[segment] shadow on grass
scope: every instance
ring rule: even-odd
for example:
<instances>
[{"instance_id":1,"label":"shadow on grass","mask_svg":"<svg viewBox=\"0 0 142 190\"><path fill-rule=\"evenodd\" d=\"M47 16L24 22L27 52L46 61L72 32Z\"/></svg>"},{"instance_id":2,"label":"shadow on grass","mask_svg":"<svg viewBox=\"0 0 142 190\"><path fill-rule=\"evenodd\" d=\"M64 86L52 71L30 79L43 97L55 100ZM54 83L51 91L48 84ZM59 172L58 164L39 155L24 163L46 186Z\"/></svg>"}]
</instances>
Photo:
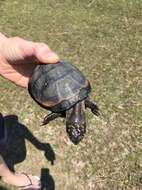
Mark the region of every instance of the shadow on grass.
<instances>
[{"instance_id":1,"label":"shadow on grass","mask_svg":"<svg viewBox=\"0 0 142 190\"><path fill-rule=\"evenodd\" d=\"M29 130L29 129L18 121L18 117L15 115L9 115L4 117L5 122L5 126L7 130L7 137L8 135L7 142L7 146L6 150L3 155L6 162L9 168L13 171L15 171L15 167L14 169L15 164L17 164L24 161L26 157L26 149L25 140L27 140L31 142L35 147L41 151L44 151L46 159L54 166L55 154L52 148L49 143L43 143L38 140ZM55 185L54 180L50 174L49 173L49 169L45 168L41 169L41 177L42 189L54 190L55 189Z\"/></svg>"},{"instance_id":2,"label":"shadow on grass","mask_svg":"<svg viewBox=\"0 0 142 190\"><path fill-rule=\"evenodd\" d=\"M0 190L8 190L8 189L2 186L0 186Z\"/></svg>"},{"instance_id":3,"label":"shadow on grass","mask_svg":"<svg viewBox=\"0 0 142 190\"><path fill-rule=\"evenodd\" d=\"M41 171L41 190L55 190L55 185L54 180L50 174L49 171L50 170L46 168L42 168Z\"/></svg>"}]
</instances>

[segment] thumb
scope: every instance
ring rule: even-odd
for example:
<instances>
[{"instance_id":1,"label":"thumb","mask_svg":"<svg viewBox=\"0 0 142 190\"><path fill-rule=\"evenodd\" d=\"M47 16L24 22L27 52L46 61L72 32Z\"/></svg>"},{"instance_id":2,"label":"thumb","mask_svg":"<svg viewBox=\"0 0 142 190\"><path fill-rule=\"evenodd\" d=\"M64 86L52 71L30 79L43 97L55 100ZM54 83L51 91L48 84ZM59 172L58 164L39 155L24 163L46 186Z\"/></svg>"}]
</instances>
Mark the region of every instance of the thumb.
<instances>
[{"instance_id":1,"label":"thumb","mask_svg":"<svg viewBox=\"0 0 142 190\"><path fill-rule=\"evenodd\" d=\"M35 49L34 54L34 55L38 60L39 62L46 63L57 63L59 60L59 56L48 47L49 46L43 43L34 43L35 46L34 51Z\"/></svg>"},{"instance_id":2,"label":"thumb","mask_svg":"<svg viewBox=\"0 0 142 190\"><path fill-rule=\"evenodd\" d=\"M59 59L58 55L51 50L48 46L47 44L43 43L37 43L30 41L28 41L18 37L11 37L13 38L8 38L8 39L4 41L0 47L1 53L7 60L12 61L22 60L27 57L33 56L39 61L37 62L48 63L55 63L59 61Z\"/></svg>"}]
</instances>

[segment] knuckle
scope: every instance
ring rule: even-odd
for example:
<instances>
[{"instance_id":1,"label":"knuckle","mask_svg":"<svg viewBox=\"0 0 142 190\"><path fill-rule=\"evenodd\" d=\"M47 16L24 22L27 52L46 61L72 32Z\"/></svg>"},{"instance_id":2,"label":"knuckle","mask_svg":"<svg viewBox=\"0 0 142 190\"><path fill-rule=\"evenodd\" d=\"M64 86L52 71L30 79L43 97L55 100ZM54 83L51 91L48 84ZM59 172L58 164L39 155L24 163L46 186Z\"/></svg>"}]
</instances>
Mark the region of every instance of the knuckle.
<instances>
[{"instance_id":1,"label":"knuckle","mask_svg":"<svg viewBox=\"0 0 142 190\"><path fill-rule=\"evenodd\" d=\"M40 42L35 43L37 44L37 46L48 49L50 49L48 45L46 43Z\"/></svg>"}]
</instances>

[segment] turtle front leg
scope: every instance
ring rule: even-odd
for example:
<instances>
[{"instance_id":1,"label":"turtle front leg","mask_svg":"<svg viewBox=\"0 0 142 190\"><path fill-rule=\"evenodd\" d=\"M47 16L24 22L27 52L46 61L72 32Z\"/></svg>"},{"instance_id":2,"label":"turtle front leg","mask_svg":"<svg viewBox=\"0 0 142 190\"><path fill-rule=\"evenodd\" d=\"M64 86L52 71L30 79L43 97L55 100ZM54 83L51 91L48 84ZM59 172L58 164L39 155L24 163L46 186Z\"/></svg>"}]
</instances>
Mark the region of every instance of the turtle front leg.
<instances>
[{"instance_id":1,"label":"turtle front leg","mask_svg":"<svg viewBox=\"0 0 142 190\"><path fill-rule=\"evenodd\" d=\"M91 109L92 113L96 115L97 116L99 116L100 115L98 106L97 105L95 102L93 102L87 98L85 101L85 107L87 107Z\"/></svg>"},{"instance_id":2,"label":"turtle front leg","mask_svg":"<svg viewBox=\"0 0 142 190\"><path fill-rule=\"evenodd\" d=\"M46 115L43 120L41 126L48 124L49 122L55 119L56 119L56 118L61 116L61 114L57 113L51 113L47 115Z\"/></svg>"}]
</instances>

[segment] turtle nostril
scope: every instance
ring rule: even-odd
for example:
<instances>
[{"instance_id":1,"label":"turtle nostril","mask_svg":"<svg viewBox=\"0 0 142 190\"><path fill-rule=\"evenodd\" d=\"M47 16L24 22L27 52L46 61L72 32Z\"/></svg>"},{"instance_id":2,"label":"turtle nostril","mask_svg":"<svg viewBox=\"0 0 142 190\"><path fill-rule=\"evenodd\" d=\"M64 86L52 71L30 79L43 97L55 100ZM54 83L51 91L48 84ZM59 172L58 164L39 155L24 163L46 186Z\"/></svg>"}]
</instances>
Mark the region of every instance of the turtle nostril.
<instances>
[{"instance_id":1,"label":"turtle nostril","mask_svg":"<svg viewBox=\"0 0 142 190\"><path fill-rule=\"evenodd\" d=\"M49 83L47 82L45 82L44 85L44 87L48 87Z\"/></svg>"}]
</instances>

